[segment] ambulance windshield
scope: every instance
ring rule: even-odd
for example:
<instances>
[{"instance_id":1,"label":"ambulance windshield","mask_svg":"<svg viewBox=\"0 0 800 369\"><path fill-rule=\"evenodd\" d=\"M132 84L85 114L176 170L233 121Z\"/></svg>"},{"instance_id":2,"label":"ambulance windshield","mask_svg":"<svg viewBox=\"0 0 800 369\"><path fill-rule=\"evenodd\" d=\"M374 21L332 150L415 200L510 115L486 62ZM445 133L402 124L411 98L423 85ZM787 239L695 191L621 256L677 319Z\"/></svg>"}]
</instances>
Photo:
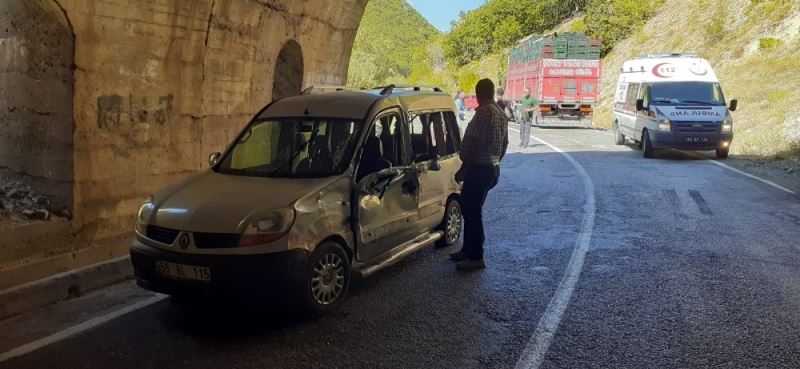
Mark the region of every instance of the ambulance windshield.
<instances>
[{"instance_id":1,"label":"ambulance windshield","mask_svg":"<svg viewBox=\"0 0 800 369\"><path fill-rule=\"evenodd\" d=\"M668 82L664 83L656 83L651 86L651 90L652 102L658 105L666 104L677 105L698 105L725 106L725 101L721 89L718 83L704 82Z\"/></svg>"}]
</instances>

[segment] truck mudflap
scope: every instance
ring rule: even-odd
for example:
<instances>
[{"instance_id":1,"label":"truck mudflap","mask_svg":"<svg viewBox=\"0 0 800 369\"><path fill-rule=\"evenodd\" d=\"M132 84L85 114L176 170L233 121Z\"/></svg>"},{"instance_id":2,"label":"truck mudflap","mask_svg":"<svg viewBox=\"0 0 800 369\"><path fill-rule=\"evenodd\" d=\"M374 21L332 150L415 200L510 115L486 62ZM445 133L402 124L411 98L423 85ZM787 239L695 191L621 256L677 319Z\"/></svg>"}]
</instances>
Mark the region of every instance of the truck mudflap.
<instances>
[{"instance_id":1,"label":"truck mudflap","mask_svg":"<svg viewBox=\"0 0 800 369\"><path fill-rule=\"evenodd\" d=\"M591 116L577 117L546 116L540 116L536 116L532 123L533 126L540 127L564 127L587 128L592 128L592 120Z\"/></svg>"}]
</instances>

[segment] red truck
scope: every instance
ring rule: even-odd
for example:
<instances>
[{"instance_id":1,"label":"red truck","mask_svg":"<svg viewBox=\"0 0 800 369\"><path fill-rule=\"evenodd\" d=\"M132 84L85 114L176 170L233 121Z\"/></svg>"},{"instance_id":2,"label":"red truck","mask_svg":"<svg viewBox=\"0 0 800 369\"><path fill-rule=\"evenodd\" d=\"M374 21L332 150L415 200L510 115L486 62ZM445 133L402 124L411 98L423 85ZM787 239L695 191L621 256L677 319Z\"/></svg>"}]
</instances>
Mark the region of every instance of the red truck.
<instances>
[{"instance_id":1,"label":"red truck","mask_svg":"<svg viewBox=\"0 0 800 369\"><path fill-rule=\"evenodd\" d=\"M530 36L524 39L510 52L508 71L506 79L505 98L513 102L518 122L522 114L521 102L524 97L524 89L528 88L532 97L539 103L538 108L533 112L531 122L535 126L562 127L591 127L594 106L598 100L601 71L600 49L601 41L589 38L584 33L556 33L536 38Z\"/></svg>"}]
</instances>

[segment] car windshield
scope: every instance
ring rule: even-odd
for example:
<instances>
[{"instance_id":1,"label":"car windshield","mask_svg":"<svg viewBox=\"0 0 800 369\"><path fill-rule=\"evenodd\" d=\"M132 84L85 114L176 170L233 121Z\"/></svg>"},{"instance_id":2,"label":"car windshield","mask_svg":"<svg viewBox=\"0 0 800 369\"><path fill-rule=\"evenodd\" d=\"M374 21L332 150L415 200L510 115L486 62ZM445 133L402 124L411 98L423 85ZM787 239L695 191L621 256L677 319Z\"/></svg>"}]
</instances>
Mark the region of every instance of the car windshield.
<instances>
[{"instance_id":1,"label":"car windshield","mask_svg":"<svg viewBox=\"0 0 800 369\"><path fill-rule=\"evenodd\" d=\"M701 105L725 105L724 98L720 87L718 83L701 82L670 82L668 83L661 83L653 84L651 89L652 101L658 104L662 104Z\"/></svg>"},{"instance_id":2,"label":"car windshield","mask_svg":"<svg viewBox=\"0 0 800 369\"><path fill-rule=\"evenodd\" d=\"M324 177L342 173L348 166L362 125L360 121L346 119L308 118L272 118L254 121L241 135L238 141L214 169L219 173L235 175L263 177Z\"/></svg>"}]
</instances>

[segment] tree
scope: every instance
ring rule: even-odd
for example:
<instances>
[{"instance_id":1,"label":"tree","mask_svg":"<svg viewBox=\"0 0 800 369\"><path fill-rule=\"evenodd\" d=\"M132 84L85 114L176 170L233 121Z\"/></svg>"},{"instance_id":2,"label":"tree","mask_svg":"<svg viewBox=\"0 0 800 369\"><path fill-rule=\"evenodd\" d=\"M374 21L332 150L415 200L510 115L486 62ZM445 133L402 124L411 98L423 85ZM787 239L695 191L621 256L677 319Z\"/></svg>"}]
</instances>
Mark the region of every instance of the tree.
<instances>
[{"instance_id":1,"label":"tree","mask_svg":"<svg viewBox=\"0 0 800 369\"><path fill-rule=\"evenodd\" d=\"M574 15L585 7L587 0L489 0L485 5L466 13L462 13L444 42L444 50L448 59L458 65L462 66L479 59L490 52L503 50L513 45L525 35L542 33L554 27Z\"/></svg>"}]
</instances>

